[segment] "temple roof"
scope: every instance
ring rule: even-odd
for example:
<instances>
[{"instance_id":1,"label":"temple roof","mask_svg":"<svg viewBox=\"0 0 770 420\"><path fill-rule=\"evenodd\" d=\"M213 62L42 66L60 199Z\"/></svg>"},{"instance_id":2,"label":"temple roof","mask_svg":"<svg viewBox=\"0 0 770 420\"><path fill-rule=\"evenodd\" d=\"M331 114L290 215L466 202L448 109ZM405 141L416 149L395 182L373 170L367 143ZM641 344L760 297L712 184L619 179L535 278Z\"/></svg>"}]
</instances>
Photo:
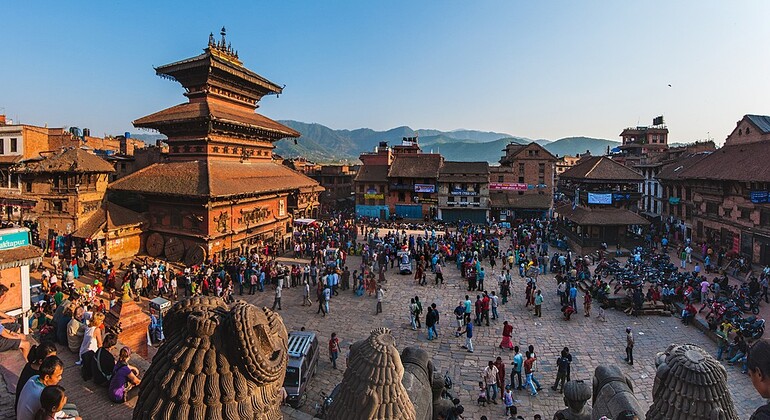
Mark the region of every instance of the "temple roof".
<instances>
[{"instance_id":1,"label":"temple roof","mask_svg":"<svg viewBox=\"0 0 770 420\"><path fill-rule=\"evenodd\" d=\"M227 106L215 100L206 99L200 102L180 104L138 119L133 122L134 127L158 129L160 132L163 126L193 120L209 120L246 126L251 128L263 130L280 135L282 137L300 137L300 133L269 118L242 108Z\"/></svg>"},{"instance_id":2,"label":"temple roof","mask_svg":"<svg viewBox=\"0 0 770 420\"><path fill-rule=\"evenodd\" d=\"M579 225L586 226L590 225L601 226L642 225L650 225L649 221L638 214L626 209L612 207L603 209L589 208L578 206L574 208L571 203L564 203L554 208L555 212L564 217Z\"/></svg>"},{"instance_id":3,"label":"temple roof","mask_svg":"<svg viewBox=\"0 0 770 420\"><path fill-rule=\"evenodd\" d=\"M261 161L227 161L212 160L208 161L195 161L160 163L152 165L139 171L117 180L108 187L113 191L123 191L153 195L208 198L259 194L300 189L304 191L324 191L322 187L314 180L281 164Z\"/></svg>"},{"instance_id":4,"label":"temple roof","mask_svg":"<svg viewBox=\"0 0 770 420\"><path fill-rule=\"evenodd\" d=\"M520 195L516 192L491 192L490 197L491 207L496 208L538 209L550 209L552 202L552 196L547 194L524 194Z\"/></svg>"},{"instance_id":5,"label":"temple roof","mask_svg":"<svg viewBox=\"0 0 770 420\"><path fill-rule=\"evenodd\" d=\"M562 179L592 180L599 181L643 181L644 177L640 174L624 165L604 156L597 156L584 159L558 176Z\"/></svg>"},{"instance_id":6,"label":"temple roof","mask_svg":"<svg viewBox=\"0 0 770 420\"><path fill-rule=\"evenodd\" d=\"M111 173L115 171L111 163L81 148L71 148L38 158L26 160L20 163L15 169L16 172L39 173L65 172L70 173Z\"/></svg>"}]
</instances>

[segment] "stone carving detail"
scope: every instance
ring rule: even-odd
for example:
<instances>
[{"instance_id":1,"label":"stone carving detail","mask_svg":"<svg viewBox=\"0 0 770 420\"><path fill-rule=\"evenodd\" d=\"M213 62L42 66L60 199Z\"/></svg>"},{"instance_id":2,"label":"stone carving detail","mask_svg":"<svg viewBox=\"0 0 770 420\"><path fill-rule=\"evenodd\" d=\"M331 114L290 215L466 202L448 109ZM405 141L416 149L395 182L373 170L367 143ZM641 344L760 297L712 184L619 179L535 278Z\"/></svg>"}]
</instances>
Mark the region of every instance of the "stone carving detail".
<instances>
[{"instance_id":1,"label":"stone carving detail","mask_svg":"<svg viewBox=\"0 0 770 420\"><path fill-rule=\"evenodd\" d=\"M176 303L164 318L165 343L160 347L141 384L139 398L133 413L133 419L245 419L266 420L283 418L280 409L281 390L287 363L287 333L280 316L266 308L259 309L243 301L228 305L219 297L195 297Z\"/></svg>"},{"instance_id":2,"label":"stone carving detail","mask_svg":"<svg viewBox=\"0 0 770 420\"><path fill-rule=\"evenodd\" d=\"M224 212L220 212L220 214L218 217L214 218L214 220L217 224L217 230L221 233L226 233L228 228L228 224L230 217L228 213Z\"/></svg>"},{"instance_id":3,"label":"stone carving detail","mask_svg":"<svg viewBox=\"0 0 770 420\"><path fill-rule=\"evenodd\" d=\"M681 345L673 344L664 352L658 353L656 361L657 370L653 388L653 404L647 413L647 419L694 419L727 420L738 419L731 396L727 386L727 374L725 368L708 353L699 347L689 344Z\"/></svg>"},{"instance_id":4,"label":"stone carving detail","mask_svg":"<svg viewBox=\"0 0 770 420\"><path fill-rule=\"evenodd\" d=\"M644 412L634 394L632 381L616 366L607 366L601 365L596 368L593 381L592 419L597 420L604 416L613 419L620 417L620 413L633 413L642 418Z\"/></svg>"},{"instance_id":5,"label":"stone carving detail","mask_svg":"<svg viewBox=\"0 0 770 420\"><path fill-rule=\"evenodd\" d=\"M258 223L270 217L271 213L269 207L259 207L249 210L241 210L242 218L242 222L246 224L253 225Z\"/></svg>"},{"instance_id":6,"label":"stone carving detail","mask_svg":"<svg viewBox=\"0 0 770 420\"><path fill-rule=\"evenodd\" d=\"M373 331L368 339L352 344L348 367L345 372L338 395L331 405L327 418L339 420L381 419L416 420L415 409L402 382L404 370L395 341L389 329L380 328Z\"/></svg>"},{"instance_id":7,"label":"stone carving detail","mask_svg":"<svg viewBox=\"0 0 770 420\"><path fill-rule=\"evenodd\" d=\"M590 420L592 411L590 406L586 406L587 401L591 399L592 393L591 385L581 380L574 380L567 382L564 386L564 402L568 408L561 410L554 415L554 419L563 418L569 420Z\"/></svg>"},{"instance_id":8,"label":"stone carving detail","mask_svg":"<svg viewBox=\"0 0 770 420\"><path fill-rule=\"evenodd\" d=\"M417 419L433 419L433 391L432 386L434 366L429 353L422 349L415 347L406 347L401 354L401 361L404 367L404 373L402 384L406 390L410 399L414 406ZM440 382L443 387L443 377Z\"/></svg>"}]
</instances>

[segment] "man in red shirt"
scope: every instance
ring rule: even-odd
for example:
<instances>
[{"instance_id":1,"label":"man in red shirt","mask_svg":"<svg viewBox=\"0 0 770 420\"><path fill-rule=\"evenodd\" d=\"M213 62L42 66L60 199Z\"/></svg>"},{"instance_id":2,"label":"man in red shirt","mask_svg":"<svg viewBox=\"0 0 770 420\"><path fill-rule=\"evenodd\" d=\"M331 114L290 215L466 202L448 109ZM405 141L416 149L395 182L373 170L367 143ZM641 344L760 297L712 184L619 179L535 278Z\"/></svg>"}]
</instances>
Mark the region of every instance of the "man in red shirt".
<instances>
[{"instance_id":1,"label":"man in red shirt","mask_svg":"<svg viewBox=\"0 0 770 420\"><path fill-rule=\"evenodd\" d=\"M330 357L333 367L333 369L337 369L336 361L338 357L339 349L339 340L337 337L336 332L333 332L329 341L329 347Z\"/></svg>"},{"instance_id":2,"label":"man in red shirt","mask_svg":"<svg viewBox=\"0 0 770 420\"><path fill-rule=\"evenodd\" d=\"M487 293L485 291L482 300L482 317L484 321L485 319L486 325L487 326L489 326L489 324L490 299Z\"/></svg>"},{"instance_id":3,"label":"man in red shirt","mask_svg":"<svg viewBox=\"0 0 770 420\"><path fill-rule=\"evenodd\" d=\"M536 360L536 359L528 350L525 354L526 359L523 364L524 369L526 377L525 388L531 388L531 396L537 396L537 391L535 385L532 379L533 375L533 366Z\"/></svg>"}]
</instances>

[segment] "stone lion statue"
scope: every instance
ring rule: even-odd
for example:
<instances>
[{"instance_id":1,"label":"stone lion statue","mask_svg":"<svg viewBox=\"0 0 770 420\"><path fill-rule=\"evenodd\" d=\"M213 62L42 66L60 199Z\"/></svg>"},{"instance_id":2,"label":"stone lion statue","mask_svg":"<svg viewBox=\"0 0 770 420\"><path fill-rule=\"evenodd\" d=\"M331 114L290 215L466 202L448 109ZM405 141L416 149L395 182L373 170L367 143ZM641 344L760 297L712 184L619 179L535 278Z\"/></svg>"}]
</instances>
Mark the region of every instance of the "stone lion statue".
<instances>
[{"instance_id":1,"label":"stone lion statue","mask_svg":"<svg viewBox=\"0 0 770 420\"><path fill-rule=\"evenodd\" d=\"M266 308L261 309L241 301L228 305L221 298L200 296L181 301L175 304L164 317L165 342L159 349L141 383L138 402L133 412L133 419L253 419L257 420L280 419L281 390L287 365L287 332L279 315Z\"/></svg>"},{"instance_id":2,"label":"stone lion statue","mask_svg":"<svg viewBox=\"0 0 770 420\"><path fill-rule=\"evenodd\" d=\"M713 358L710 354L699 347L689 344L681 345L673 344L664 352L658 353L656 360L657 370L653 387L653 404L647 413L647 419L737 420L739 418L735 411L733 402L727 386L727 374L723 365Z\"/></svg>"},{"instance_id":3,"label":"stone lion statue","mask_svg":"<svg viewBox=\"0 0 770 420\"><path fill-rule=\"evenodd\" d=\"M332 403L326 418L337 420L417 420L415 408L402 381L405 371L393 336L388 328L379 328L372 331L369 337L352 345L348 365L343 377L338 395ZM421 381L416 376L414 381Z\"/></svg>"}]
</instances>

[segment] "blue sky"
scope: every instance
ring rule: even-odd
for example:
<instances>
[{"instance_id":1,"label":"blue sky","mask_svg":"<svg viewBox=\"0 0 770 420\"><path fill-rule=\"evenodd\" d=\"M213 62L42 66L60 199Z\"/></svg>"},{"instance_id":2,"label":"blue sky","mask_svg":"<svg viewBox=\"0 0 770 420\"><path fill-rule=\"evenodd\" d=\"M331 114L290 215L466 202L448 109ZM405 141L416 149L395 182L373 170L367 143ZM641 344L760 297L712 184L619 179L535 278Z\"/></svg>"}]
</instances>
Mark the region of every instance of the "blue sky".
<instances>
[{"instance_id":1,"label":"blue sky","mask_svg":"<svg viewBox=\"0 0 770 420\"><path fill-rule=\"evenodd\" d=\"M180 85L156 77L152 67L200 54L209 34L226 25L229 39L248 68L286 87L282 96L264 98L259 111L272 118L316 122L333 127L386 129L401 125L448 130L460 128L507 132L514 135L550 139L579 135L615 139L624 127L650 123L654 115L665 115L672 141L692 141L710 136L721 143L744 113L769 114L770 62L766 44L770 38L770 2L668 1L558 1L536 2L500 1L316 1L181 2L145 1L67 1L6 2L2 7L4 42L0 72L0 111L27 124L90 127L94 134L132 132L131 120L185 101Z\"/></svg>"}]
</instances>

